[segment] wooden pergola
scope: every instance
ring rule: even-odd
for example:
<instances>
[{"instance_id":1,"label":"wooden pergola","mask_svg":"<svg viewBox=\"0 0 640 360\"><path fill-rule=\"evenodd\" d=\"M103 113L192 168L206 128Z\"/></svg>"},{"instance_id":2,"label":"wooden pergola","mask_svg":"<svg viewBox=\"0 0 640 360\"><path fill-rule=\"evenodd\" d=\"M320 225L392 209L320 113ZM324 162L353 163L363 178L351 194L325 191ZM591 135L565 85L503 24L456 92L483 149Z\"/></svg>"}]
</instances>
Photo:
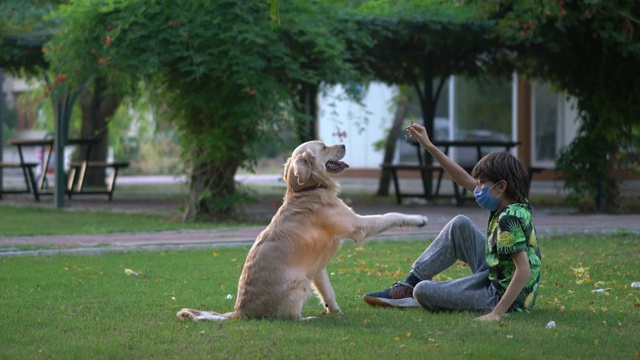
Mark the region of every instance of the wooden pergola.
<instances>
[{"instance_id":1,"label":"wooden pergola","mask_svg":"<svg viewBox=\"0 0 640 360\"><path fill-rule=\"evenodd\" d=\"M11 58L9 64L5 64L14 69L28 68L33 72L40 72L47 84L52 84L47 73L48 65L42 54L42 47L51 37L51 33L47 31L39 31L12 35L8 35L4 37L3 41L10 46L20 52L20 56ZM68 133L70 120L73 107L81 90L77 88L72 91L51 91L50 98L55 116L54 147L55 154L64 154L64 148L68 143ZM54 164L55 171L54 202L56 208L64 207L65 186L64 163L64 156L56 156ZM0 162L3 158L2 151L3 146L2 127L0 125ZM0 101L0 124L4 124L4 116L3 101ZM0 63L0 89L2 89L4 78L3 64ZM0 171L0 186L3 185L2 173Z\"/></svg>"}]
</instances>

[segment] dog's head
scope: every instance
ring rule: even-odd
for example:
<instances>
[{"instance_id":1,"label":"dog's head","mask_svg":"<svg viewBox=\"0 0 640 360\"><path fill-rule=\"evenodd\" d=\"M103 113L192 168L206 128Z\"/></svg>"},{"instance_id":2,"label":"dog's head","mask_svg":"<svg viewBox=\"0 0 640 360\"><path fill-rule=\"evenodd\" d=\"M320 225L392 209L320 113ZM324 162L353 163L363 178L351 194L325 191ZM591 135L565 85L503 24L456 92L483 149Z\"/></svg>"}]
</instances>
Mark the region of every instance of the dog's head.
<instances>
[{"instance_id":1,"label":"dog's head","mask_svg":"<svg viewBox=\"0 0 640 360\"><path fill-rule=\"evenodd\" d=\"M322 141L309 141L298 146L287 161L284 168L284 179L287 183L289 188L295 192L298 191L310 190L316 188L337 188L337 183L333 180L332 175L338 174L350 166L341 160L344 156L346 151L344 145L340 145L326 146Z\"/></svg>"}]
</instances>

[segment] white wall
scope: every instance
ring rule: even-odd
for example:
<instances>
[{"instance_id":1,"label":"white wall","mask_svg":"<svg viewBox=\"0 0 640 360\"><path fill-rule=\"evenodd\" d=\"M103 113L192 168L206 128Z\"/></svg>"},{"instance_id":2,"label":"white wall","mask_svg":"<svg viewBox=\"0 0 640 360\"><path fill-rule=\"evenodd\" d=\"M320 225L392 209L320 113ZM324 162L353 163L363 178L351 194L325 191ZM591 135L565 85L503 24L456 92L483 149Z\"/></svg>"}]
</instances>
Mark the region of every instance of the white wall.
<instances>
[{"instance_id":1,"label":"white wall","mask_svg":"<svg viewBox=\"0 0 640 360\"><path fill-rule=\"evenodd\" d=\"M345 144L347 149L344 161L354 168L379 168L384 156L383 151L374 150L374 143L386 139L386 131L391 125L393 118L393 110L389 104L393 96L393 88L380 83L373 83L368 86L363 102L364 107L352 101L347 101L342 86L337 86L320 95L319 100L319 127L318 132L321 140L328 144ZM346 134L346 137L339 137L339 133Z\"/></svg>"},{"instance_id":2,"label":"white wall","mask_svg":"<svg viewBox=\"0 0 640 360\"><path fill-rule=\"evenodd\" d=\"M347 98L342 87L337 86L319 96L319 135L321 140L328 144L337 144L342 143L346 145L347 152L344 160L353 168L378 169L383 159L383 150L374 150L374 144L386 138L386 130L392 125L394 109L391 105L391 100L395 94L395 87L387 86L381 83L371 83L368 88L363 101L364 107ZM563 104L559 108L559 124L558 135L559 147L569 144L575 138L578 124L575 120L577 115L575 107L575 101L567 98L565 94L557 94L558 98ZM514 118L513 132L517 132L517 122ZM513 115L517 114L517 106L513 106ZM513 98L517 100L517 94L514 89ZM338 133L346 133L346 137L340 137ZM543 166L548 165L535 162L534 165ZM449 102L453 101L453 94L451 93ZM398 148L395 156L398 161ZM449 85L452 93L453 86ZM450 109L450 115L454 110Z\"/></svg>"}]
</instances>

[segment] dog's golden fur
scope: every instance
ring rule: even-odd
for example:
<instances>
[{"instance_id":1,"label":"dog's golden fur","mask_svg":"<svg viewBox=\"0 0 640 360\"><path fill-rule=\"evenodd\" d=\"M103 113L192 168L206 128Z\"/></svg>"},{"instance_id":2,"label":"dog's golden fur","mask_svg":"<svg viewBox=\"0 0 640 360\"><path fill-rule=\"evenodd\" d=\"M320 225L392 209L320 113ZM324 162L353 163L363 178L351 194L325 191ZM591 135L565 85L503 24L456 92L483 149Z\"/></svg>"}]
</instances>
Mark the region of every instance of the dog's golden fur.
<instances>
[{"instance_id":1,"label":"dog's golden fur","mask_svg":"<svg viewBox=\"0 0 640 360\"><path fill-rule=\"evenodd\" d=\"M311 294L311 284L325 307L325 313L341 313L327 273L326 266L339 247L342 239L350 238L361 244L366 238L396 226L425 226L428 219L423 216L392 213L381 215L360 216L338 198L339 186L332 176L343 171L348 165L341 161L345 153L344 145L327 146L319 141L311 141L297 147L285 164L284 179L288 184L283 203L269 224L258 236L248 254L239 280L236 304L233 312L223 314L184 308L176 314L180 319L217 321L232 318L279 318L302 319L302 307Z\"/></svg>"}]
</instances>

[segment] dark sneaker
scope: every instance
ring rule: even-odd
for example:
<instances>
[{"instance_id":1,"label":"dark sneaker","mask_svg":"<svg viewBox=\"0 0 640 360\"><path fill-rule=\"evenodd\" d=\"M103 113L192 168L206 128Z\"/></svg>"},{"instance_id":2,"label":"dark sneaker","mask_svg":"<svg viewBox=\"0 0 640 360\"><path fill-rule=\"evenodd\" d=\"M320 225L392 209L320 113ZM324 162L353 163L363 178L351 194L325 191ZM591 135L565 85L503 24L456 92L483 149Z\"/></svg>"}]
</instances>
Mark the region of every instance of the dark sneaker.
<instances>
[{"instance_id":1,"label":"dark sneaker","mask_svg":"<svg viewBox=\"0 0 640 360\"><path fill-rule=\"evenodd\" d=\"M363 300L370 305L378 306L397 307L403 308L408 307L420 307L419 303L413 298L413 286L404 283L396 282L389 288L380 292L370 293L363 295Z\"/></svg>"}]
</instances>

